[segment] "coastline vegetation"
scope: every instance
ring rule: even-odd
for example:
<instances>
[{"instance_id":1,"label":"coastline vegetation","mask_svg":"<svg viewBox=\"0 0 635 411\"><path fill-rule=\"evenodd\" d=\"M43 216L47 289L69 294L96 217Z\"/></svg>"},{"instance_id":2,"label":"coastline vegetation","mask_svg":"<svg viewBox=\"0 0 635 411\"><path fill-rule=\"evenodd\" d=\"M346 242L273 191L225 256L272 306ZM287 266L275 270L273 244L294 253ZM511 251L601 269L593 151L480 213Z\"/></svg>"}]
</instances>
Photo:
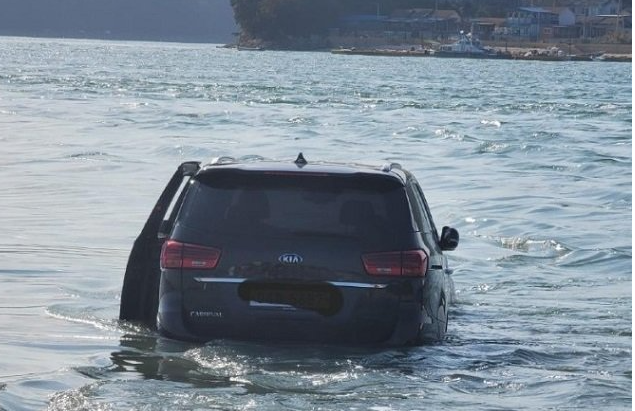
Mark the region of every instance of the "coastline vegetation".
<instances>
[{"instance_id":1,"label":"coastline vegetation","mask_svg":"<svg viewBox=\"0 0 635 411\"><path fill-rule=\"evenodd\" d=\"M503 17L511 10L525 4L523 0L371 0L231 0L236 22L241 26L243 39L259 39L265 41L278 41L291 37L308 37L314 35L324 35L329 28L336 27L341 17L353 14L379 14L386 15L397 9L404 8L422 8L456 10L463 18L480 17ZM545 0L533 0L534 5L552 6L563 1Z\"/></svg>"}]
</instances>

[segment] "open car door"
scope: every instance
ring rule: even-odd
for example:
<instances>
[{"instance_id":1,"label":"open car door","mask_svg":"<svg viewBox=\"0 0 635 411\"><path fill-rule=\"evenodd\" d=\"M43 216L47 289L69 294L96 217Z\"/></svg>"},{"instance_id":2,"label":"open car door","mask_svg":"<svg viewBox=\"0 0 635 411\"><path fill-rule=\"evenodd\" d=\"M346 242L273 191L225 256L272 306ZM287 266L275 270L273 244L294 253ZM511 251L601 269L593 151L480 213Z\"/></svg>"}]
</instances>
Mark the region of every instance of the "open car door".
<instances>
[{"instance_id":1,"label":"open car door","mask_svg":"<svg viewBox=\"0 0 635 411\"><path fill-rule=\"evenodd\" d=\"M158 234L165 229L170 229L185 195L186 189L182 190L175 202L175 196L184 185L200 168L200 162L184 162L178 168L164 189L147 220L140 234L135 241L129 257L125 274L121 296L119 320L139 322L151 328L155 328L158 305L158 298L160 279L160 253L164 240L164 236ZM171 216L165 216L172 203Z\"/></svg>"}]
</instances>

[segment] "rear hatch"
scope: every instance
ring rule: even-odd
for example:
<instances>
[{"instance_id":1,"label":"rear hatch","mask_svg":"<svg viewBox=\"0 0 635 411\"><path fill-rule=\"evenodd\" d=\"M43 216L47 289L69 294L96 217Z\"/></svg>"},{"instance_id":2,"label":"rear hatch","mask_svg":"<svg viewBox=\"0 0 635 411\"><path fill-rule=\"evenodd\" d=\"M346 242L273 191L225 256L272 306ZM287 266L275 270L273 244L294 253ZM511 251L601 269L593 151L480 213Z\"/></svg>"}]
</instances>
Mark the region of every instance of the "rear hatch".
<instances>
[{"instance_id":1,"label":"rear hatch","mask_svg":"<svg viewBox=\"0 0 635 411\"><path fill-rule=\"evenodd\" d=\"M364 261L374 261L372 257L406 249L407 233L413 230L403 185L396 178L372 174L335 174L260 172L222 169L198 176L189 190L170 241L193 249L199 265L191 264L182 270L183 313L186 325L196 334L214 337L309 339L314 341L375 339L379 341L388 338L397 320L398 305L405 287L413 280L387 275L370 275ZM206 252L213 262L206 263Z\"/></svg>"}]
</instances>

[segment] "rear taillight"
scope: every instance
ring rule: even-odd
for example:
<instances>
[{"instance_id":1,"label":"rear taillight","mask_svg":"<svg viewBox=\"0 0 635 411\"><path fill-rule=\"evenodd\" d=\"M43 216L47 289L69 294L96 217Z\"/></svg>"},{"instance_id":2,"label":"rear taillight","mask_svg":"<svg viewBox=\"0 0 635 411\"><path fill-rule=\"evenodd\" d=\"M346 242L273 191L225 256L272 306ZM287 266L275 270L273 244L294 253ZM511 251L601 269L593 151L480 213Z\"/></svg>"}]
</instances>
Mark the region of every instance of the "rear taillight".
<instances>
[{"instance_id":1,"label":"rear taillight","mask_svg":"<svg viewBox=\"0 0 635 411\"><path fill-rule=\"evenodd\" d=\"M161 268L208 269L214 269L217 265L220 259L221 251L215 248L191 244L183 243L173 240L168 240L163 245L160 258Z\"/></svg>"},{"instance_id":2,"label":"rear taillight","mask_svg":"<svg viewBox=\"0 0 635 411\"><path fill-rule=\"evenodd\" d=\"M427 269L427 262L428 258L426 253L422 250L411 250L409 251L386 252L378 253L366 254L362 256L363 263L366 271L369 275L402 276L408 276L421 277L425 276Z\"/></svg>"}]
</instances>

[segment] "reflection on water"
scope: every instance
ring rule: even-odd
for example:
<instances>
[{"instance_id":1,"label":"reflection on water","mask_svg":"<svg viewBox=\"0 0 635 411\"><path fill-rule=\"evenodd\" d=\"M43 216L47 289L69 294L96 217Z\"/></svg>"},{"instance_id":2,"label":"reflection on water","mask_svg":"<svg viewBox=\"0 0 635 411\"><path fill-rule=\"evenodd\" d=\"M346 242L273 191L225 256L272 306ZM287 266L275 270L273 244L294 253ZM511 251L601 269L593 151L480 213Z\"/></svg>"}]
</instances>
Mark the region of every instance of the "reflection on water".
<instances>
[{"instance_id":1,"label":"reflection on water","mask_svg":"<svg viewBox=\"0 0 635 411\"><path fill-rule=\"evenodd\" d=\"M446 343L434 346L392 350L360 349L336 347L283 345L274 347L252 343L218 341L204 345L193 345L144 334L129 334L121 337L120 347L109 355L109 363L101 367L78 367L74 369L89 381L81 387L54 395L49 404L49 410L92 409L125 409L130 406L143 405L144 409L166 409L177 406L192 410L202 406L222 409L267 408L282 406L294 409L302 409L316 402L344 408L354 408L374 404L378 407L390 407L398 403L400 408L413 409L442 400L451 406L466 406L484 396L496 395L498 405L525 408L517 396L538 395L529 409L547 407L556 403L576 407L583 406L589 396L582 391L573 396L565 392L581 384L597 395L604 389L611 389L615 404L628 400L630 392L627 386L617 390L608 386L612 374L606 372L591 380L584 368L607 361L611 357L626 360L631 356L628 350L617 353L599 349L590 351L557 345L548 353L540 349L538 344L528 345L521 340L464 340L452 338ZM114 405L111 398L118 398Z\"/></svg>"}]
</instances>

